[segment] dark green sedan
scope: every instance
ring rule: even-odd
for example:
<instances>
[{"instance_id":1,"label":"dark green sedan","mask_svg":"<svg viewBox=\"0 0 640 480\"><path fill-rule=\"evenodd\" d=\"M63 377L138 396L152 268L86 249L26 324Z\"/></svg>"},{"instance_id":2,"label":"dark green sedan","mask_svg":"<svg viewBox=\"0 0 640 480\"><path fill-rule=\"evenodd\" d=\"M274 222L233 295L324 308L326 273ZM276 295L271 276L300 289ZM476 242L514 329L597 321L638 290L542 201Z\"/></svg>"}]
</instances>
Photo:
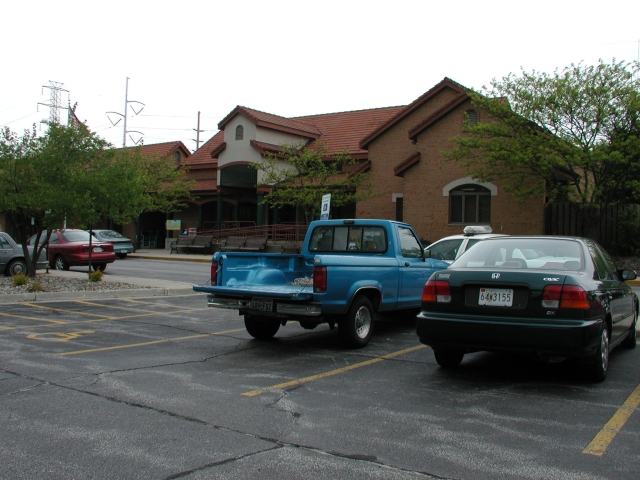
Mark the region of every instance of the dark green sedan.
<instances>
[{"instance_id":1,"label":"dark green sedan","mask_svg":"<svg viewBox=\"0 0 640 480\"><path fill-rule=\"evenodd\" d=\"M455 260L449 269L434 273L424 286L421 311L417 318L417 333L421 342L432 347L438 364L443 367L458 367L466 353L481 351L533 353L542 360L556 361L571 357L580 357L586 365L592 378L601 382L607 375L610 350L619 345L635 348L638 311L638 298L626 281L636 279L635 271L617 269L607 252L594 241L582 238L541 236L527 237L497 237L484 240Z\"/></svg>"}]
</instances>

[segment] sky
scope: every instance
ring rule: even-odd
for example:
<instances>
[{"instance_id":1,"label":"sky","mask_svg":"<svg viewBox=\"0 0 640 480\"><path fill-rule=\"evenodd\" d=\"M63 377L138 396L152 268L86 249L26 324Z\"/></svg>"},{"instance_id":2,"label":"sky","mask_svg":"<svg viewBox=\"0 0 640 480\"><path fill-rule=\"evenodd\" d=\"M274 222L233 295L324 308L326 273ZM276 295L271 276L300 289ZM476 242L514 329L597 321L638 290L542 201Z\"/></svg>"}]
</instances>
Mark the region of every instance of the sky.
<instances>
[{"instance_id":1,"label":"sky","mask_svg":"<svg viewBox=\"0 0 640 480\"><path fill-rule=\"evenodd\" d=\"M61 120L67 120L66 106L77 104L76 115L96 133L117 147L128 146L181 140L190 151L195 151L200 111L200 145L217 133L217 124L238 105L286 117L357 110L409 104L446 77L470 88L480 89L492 81L523 70L551 73L574 64L594 65L598 60L631 62L640 60L640 2L636 0L472 1L400 0L378 2L355 0L226 0L185 0L175 3L146 0L84 0L32 1L3 0L1 10L0 40L3 68L0 77L0 126L21 133L35 123L40 134L47 129L39 122L49 120L53 82L60 87ZM128 102L126 137L123 129L126 98Z\"/></svg>"}]
</instances>

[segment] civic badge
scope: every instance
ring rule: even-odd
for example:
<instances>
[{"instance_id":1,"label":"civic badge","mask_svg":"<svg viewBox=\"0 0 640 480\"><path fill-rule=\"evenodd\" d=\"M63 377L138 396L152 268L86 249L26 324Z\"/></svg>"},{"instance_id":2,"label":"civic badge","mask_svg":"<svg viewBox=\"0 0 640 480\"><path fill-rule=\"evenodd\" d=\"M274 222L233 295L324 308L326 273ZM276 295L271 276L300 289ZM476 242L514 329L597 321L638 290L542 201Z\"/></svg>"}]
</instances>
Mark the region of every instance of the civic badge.
<instances>
[{"instance_id":1,"label":"civic badge","mask_svg":"<svg viewBox=\"0 0 640 480\"><path fill-rule=\"evenodd\" d=\"M500 277L500 273L493 273L492 275L492 279L499 279Z\"/></svg>"}]
</instances>

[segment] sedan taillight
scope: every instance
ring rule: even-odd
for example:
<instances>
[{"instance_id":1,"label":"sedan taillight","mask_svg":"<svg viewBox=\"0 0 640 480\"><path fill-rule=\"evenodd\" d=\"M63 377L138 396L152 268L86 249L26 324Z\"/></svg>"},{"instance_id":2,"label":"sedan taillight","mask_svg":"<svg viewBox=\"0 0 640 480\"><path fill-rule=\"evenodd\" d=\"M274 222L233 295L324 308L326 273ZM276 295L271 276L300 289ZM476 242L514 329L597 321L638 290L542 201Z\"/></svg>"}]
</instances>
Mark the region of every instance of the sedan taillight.
<instances>
[{"instance_id":1,"label":"sedan taillight","mask_svg":"<svg viewBox=\"0 0 640 480\"><path fill-rule=\"evenodd\" d=\"M590 304L585 290L578 286L570 285L548 285L543 289L542 296L542 306L545 308L551 308L555 309L559 308L576 309L590 309Z\"/></svg>"},{"instance_id":2,"label":"sedan taillight","mask_svg":"<svg viewBox=\"0 0 640 480\"><path fill-rule=\"evenodd\" d=\"M447 303L451 302L450 284L446 281L436 280L428 280L423 289L422 298L422 302L428 303L432 302Z\"/></svg>"}]
</instances>

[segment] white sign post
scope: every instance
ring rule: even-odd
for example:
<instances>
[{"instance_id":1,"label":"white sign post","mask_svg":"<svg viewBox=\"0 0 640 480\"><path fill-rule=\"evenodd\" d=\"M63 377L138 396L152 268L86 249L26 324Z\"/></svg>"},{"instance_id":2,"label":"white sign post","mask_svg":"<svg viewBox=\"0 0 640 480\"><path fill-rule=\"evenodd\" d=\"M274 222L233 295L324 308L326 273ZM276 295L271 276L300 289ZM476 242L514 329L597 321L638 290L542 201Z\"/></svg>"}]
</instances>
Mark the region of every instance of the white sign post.
<instances>
[{"instance_id":1,"label":"white sign post","mask_svg":"<svg viewBox=\"0 0 640 480\"><path fill-rule=\"evenodd\" d=\"M321 214L320 219L323 220L328 220L329 218L330 202L331 198L331 194L325 194L327 195L323 195L322 199Z\"/></svg>"}]
</instances>

